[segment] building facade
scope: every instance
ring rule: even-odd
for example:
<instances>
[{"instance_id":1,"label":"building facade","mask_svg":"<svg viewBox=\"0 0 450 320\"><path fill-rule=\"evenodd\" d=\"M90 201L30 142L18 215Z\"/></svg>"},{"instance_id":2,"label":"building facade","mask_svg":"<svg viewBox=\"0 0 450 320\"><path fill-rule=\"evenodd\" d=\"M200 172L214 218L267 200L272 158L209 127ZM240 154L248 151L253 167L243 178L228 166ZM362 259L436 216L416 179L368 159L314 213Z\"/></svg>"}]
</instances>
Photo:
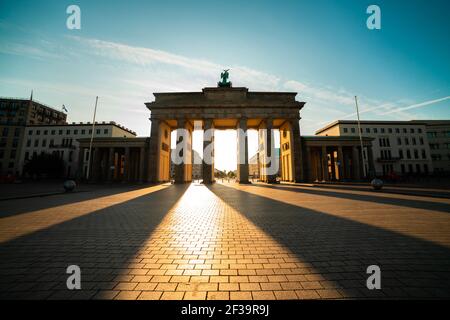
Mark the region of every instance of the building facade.
<instances>
[{"instance_id":1,"label":"building facade","mask_svg":"<svg viewBox=\"0 0 450 320\"><path fill-rule=\"evenodd\" d=\"M94 139L92 146L92 157L90 161L88 155L90 144L90 138L79 139L78 170L78 179L87 180L94 182L148 182L147 174L150 169L154 167L154 164L150 162L149 155L150 138L146 137L137 137L133 138L127 137L101 137Z\"/></svg>"},{"instance_id":2,"label":"building facade","mask_svg":"<svg viewBox=\"0 0 450 320\"><path fill-rule=\"evenodd\" d=\"M64 176L70 178L75 178L77 173L79 154L79 139L90 139L93 128L92 123L71 123L73 124L30 125L25 128L24 143L20 156L19 165L20 174L24 174L23 169L26 163L31 160L34 156L44 153L51 154L57 154L64 162ZM122 138L136 138L136 133L114 122L96 122L94 130L94 141L99 138L121 137ZM87 150L84 158L88 157Z\"/></svg>"},{"instance_id":3,"label":"building facade","mask_svg":"<svg viewBox=\"0 0 450 320\"><path fill-rule=\"evenodd\" d=\"M379 176L398 175L419 175L423 174L427 175L433 172L433 165L431 154L430 146L427 134L427 126L425 121L361 121L361 131L363 137L373 138L372 146L373 152L375 175ZM338 136L359 137L358 126L357 121L347 120L338 120L316 131L316 136ZM365 147L363 153L366 171L370 170L368 162L368 151Z\"/></svg>"},{"instance_id":4,"label":"building facade","mask_svg":"<svg viewBox=\"0 0 450 320\"><path fill-rule=\"evenodd\" d=\"M419 122L425 123L427 132L427 136L430 148L431 158L433 166L433 169L436 174L450 174L450 120L424 120Z\"/></svg>"},{"instance_id":5,"label":"building facade","mask_svg":"<svg viewBox=\"0 0 450 320\"><path fill-rule=\"evenodd\" d=\"M19 174L21 170L20 162L20 158L25 137L26 126L40 124L47 125L66 124L66 114L53 108L39 102L28 99L4 98L0 98L0 176L4 176L9 175L14 176Z\"/></svg>"}]
</instances>

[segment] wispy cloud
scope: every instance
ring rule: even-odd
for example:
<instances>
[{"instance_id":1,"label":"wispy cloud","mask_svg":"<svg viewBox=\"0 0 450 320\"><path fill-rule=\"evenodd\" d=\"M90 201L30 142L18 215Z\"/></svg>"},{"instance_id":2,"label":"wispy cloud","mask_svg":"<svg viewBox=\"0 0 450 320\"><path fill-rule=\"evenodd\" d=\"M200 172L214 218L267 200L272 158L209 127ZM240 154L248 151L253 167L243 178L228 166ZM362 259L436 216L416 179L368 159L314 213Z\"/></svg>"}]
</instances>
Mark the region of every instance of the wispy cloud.
<instances>
[{"instance_id":1,"label":"wispy cloud","mask_svg":"<svg viewBox=\"0 0 450 320\"><path fill-rule=\"evenodd\" d=\"M24 56L41 59L61 59L62 57L61 55L32 45L23 44L19 43L8 43L0 43L0 53L16 55Z\"/></svg>"},{"instance_id":2,"label":"wispy cloud","mask_svg":"<svg viewBox=\"0 0 450 320\"><path fill-rule=\"evenodd\" d=\"M65 83L36 83L45 89L75 94L86 97L90 96L101 95L110 108L115 111L123 108L136 114L148 112L142 103L152 99L152 93L160 91L188 91L197 90L203 86L214 86L222 69L231 68L233 86L245 86L255 91L292 91L299 92L298 100L307 102L302 115L306 131L311 132L326 123L338 119L356 118L354 94L342 88L333 88L291 79L283 79L275 75L243 66L227 66L204 59L193 58L161 50L135 46L114 42L76 36L66 36L65 41L37 40L33 42L12 42L0 44L0 53L28 56L41 59L68 61L79 68L84 68L93 76L89 80L89 85L84 86L77 82L72 84L69 78ZM393 102L358 95L360 103L360 113L372 117L386 117L390 119L412 119L415 113L408 113L412 110L448 100L448 96L443 98L416 103L402 99ZM90 68L95 63L96 71L93 75ZM147 122L142 122L142 128L147 128ZM140 122L132 120L128 120L135 125ZM31 87L37 87L30 83L26 83ZM2 79L4 83L8 79Z\"/></svg>"},{"instance_id":3,"label":"wispy cloud","mask_svg":"<svg viewBox=\"0 0 450 320\"><path fill-rule=\"evenodd\" d=\"M107 58L141 66L154 66L160 64L179 67L190 70L194 72L193 76L201 76L209 81L216 81L218 71L229 67L205 60L186 57L164 51L141 47L131 46L119 43L94 39L84 38L76 36L69 36L69 38L78 42L83 46L87 47L89 53ZM233 73L233 78L242 85L252 83L255 87L263 89L274 89L278 86L280 79L276 76L242 66L231 66Z\"/></svg>"}]
</instances>

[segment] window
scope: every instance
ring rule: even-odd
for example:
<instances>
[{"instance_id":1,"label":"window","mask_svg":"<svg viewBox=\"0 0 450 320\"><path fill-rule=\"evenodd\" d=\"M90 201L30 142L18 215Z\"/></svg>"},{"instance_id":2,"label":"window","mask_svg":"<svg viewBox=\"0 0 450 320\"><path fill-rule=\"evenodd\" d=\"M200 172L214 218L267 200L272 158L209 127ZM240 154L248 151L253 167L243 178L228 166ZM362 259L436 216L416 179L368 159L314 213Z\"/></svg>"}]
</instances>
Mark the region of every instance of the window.
<instances>
[{"instance_id":1,"label":"window","mask_svg":"<svg viewBox=\"0 0 450 320\"><path fill-rule=\"evenodd\" d=\"M426 164L423 165L424 169L424 172L427 174L429 172L428 165Z\"/></svg>"},{"instance_id":2,"label":"window","mask_svg":"<svg viewBox=\"0 0 450 320\"><path fill-rule=\"evenodd\" d=\"M77 135L78 134L78 130L74 130L74 134Z\"/></svg>"},{"instance_id":3,"label":"window","mask_svg":"<svg viewBox=\"0 0 450 320\"><path fill-rule=\"evenodd\" d=\"M383 128L380 129L381 133L385 133L385 129Z\"/></svg>"},{"instance_id":4,"label":"window","mask_svg":"<svg viewBox=\"0 0 450 320\"><path fill-rule=\"evenodd\" d=\"M407 159L411 159L411 153L409 149L406 151L407 155Z\"/></svg>"},{"instance_id":5,"label":"window","mask_svg":"<svg viewBox=\"0 0 450 320\"><path fill-rule=\"evenodd\" d=\"M108 134L108 129L104 129L104 134Z\"/></svg>"},{"instance_id":6,"label":"window","mask_svg":"<svg viewBox=\"0 0 450 320\"><path fill-rule=\"evenodd\" d=\"M414 133L415 132L414 128L411 128L410 131L410 133Z\"/></svg>"},{"instance_id":7,"label":"window","mask_svg":"<svg viewBox=\"0 0 450 320\"><path fill-rule=\"evenodd\" d=\"M403 133L407 133L407 129L405 128L403 128Z\"/></svg>"},{"instance_id":8,"label":"window","mask_svg":"<svg viewBox=\"0 0 450 320\"><path fill-rule=\"evenodd\" d=\"M42 147L46 147L47 143L47 141L48 140L44 139L42 141Z\"/></svg>"},{"instance_id":9,"label":"window","mask_svg":"<svg viewBox=\"0 0 450 320\"><path fill-rule=\"evenodd\" d=\"M64 134L63 133L63 130L59 130L58 133L60 135Z\"/></svg>"},{"instance_id":10,"label":"window","mask_svg":"<svg viewBox=\"0 0 450 320\"><path fill-rule=\"evenodd\" d=\"M16 128L14 134L15 137L19 137L20 135L20 128Z\"/></svg>"},{"instance_id":11,"label":"window","mask_svg":"<svg viewBox=\"0 0 450 320\"><path fill-rule=\"evenodd\" d=\"M12 145L12 147L17 148L19 143L19 140L18 139L14 139Z\"/></svg>"},{"instance_id":12,"label":"window","mask_svg":"<svg viewBox=\"0 0 450 320\"><path fill-rule=\"evenodd\" d=\"M404 139L405 145L409 145L409 140L406 136Z\"/></svg>"},{"instance_id":13,"label":"window","mask_svg":"<svg viewBox=\"0 0 450 320\"><path fill-rule=\"evenodd\" d=\"M432 154L431 156L433 161L438 161L442 160L442 156L439 154Z\"/></svg>"},{"instance_id":14,"label":"window","mask_svg":"<svg viewBox=\"0 0 450 320\"><path fill-rule=\"evenodd\" d=\"M400 145L402 144L401 139L402 138L397 138L397 144Z\"/></svg>"},{"instance_id":15,"label":"window","mask_svg":"<svg viewBox=\"0 0 450 320\"><path fill-rule=\"evenodd\" d=\"M396 133L400 133L400 129L398 128L396 128L395 131Z\"/></svg>"},{"instance_id":16,"label":"window","mask_svg":"<svg viewBox=\"0 0 450 320\"><path fill-rule=\"evenodd\" d=\"M81 130L81 134L84 135L85 134L85 130L83 130L85 129Z\"/></svg>"},{"instance_id":17,"label":"window","mask_svg":"<svg viewBox=\"0 0 450 320\"><path fill-rule=\"evenodd\" d=\"M70 132L70 130L66 130L66 134L69 135L70 135L71 130Z\"/></svg>"},{"instance_id":18,"label":"window","mask_svg":"<svg viewBox=\"0 0 450 320\"><path fill-rule=\"evenodd\" d=\"M403 159L403 150L400 149L399 151L399 155L400 159Z\"/></svg>"},{"instance_id":19,"label":"window","mask_svg":"<svg viewBox=\"0 0 450 320\"><path fill-rule=\"evenodd\" d=\"M344 128L343 130L345 134L346 133L348 132L348 128Z\"/></svg>"},{"instance_id":20,"label":"window","mask_svg":"<svg viewBox=\"0 0 450 320\"><path fill-rule=\"evenodd\" d=\"M34 147L38 147L39 143L39 139L36 139L34 142Z\"/></svg>"},{"instance_id":21,"label":"window","mask_svg":"<svg viewBox=\"0 0 450 320\"><path fill-rule=\"evenodd\" d=\"M44 135L48 135L48 130L44 130Z\"/></svg>"},{"instance_id":22,"label":"window","mask_svg":"<svg viewBox=\"0 0 450 320\"><path fill-rule=\"evenodd\" d=\"M11 160L15 159L16 155L16 149L12 149L10 153L10 158Z\"/></svg>"},{"instance_id":23,"label":"window","mask_svg":"<svg viewBox=\"0 0 450 320\"><path fill-rule=\"evenodd\" d=\"M422 129L420 128L418 128L418 133L422 133Z\"/></svg>"},{"instance_id":24,"label":"window","mask_svg":"<svg viewBox=\"0 0 450 320\"><path fill-rule=\"evenodd\" d=\"M56 131L55 130L51 130L51 135L55 135Z\"/></svg>"},{"instance_id":25,"label":"window","mask_svg":"<svg viewBox=\"0 0 450 320\"><path fill-rule=\"evenodd\" d=\"M404 174L405 174L405 165L403 164L401 164L401 173Z\"/></svg>"},{"instance_id":26,"label":"window","mask_svg":"<svg viewBox=\"0 0 450 320\"><path fill-rule=\"evenodd\" d=\"M426 159L426 153L425 149L423 149L421 150L422 158L422 159Z\"/></svg>"},{"instance_id":27,"label":"window","mask_svg":"<svg viewBox=\"0 0 450 320\"><path fill-rule=\"evenodd\" d=\"M392 128L389 128L388 131L390 133L394 132L393 131Z\"/></svg>"},{"instance_id":28,"label":"window","mask_svg":"<svg viewBox=\"0 0 450 320\"><path fill-rule=\"evenodd\" d=\"M430 144L430 149L434 150L438 150L439 148L439 144Z\"/></svg>"},{"instance_id":29,"label":"window","mask_svg":"<svg viewBox=\"0 0 450 320\"><path fill-rule=\"evenodd\" d=\"M3 159L4 157L4 150L2 149L0 149L0 159Z\"/></svg>"},{"instance_id":30,"label":"window","mask_svg":"<svg viewBox=\"0 0 450 320\"><path fill-rule=\"evenodd\" d=\"M379 132L378 131L377 128L374 128L373 131L375 133Z\"/></svg>"},{"instance_id":31,"label":"window","mask_svg":"<svg viewBox=\"0 0 450 320\"><path fill-rule=\"evenodd\" d=\"M25 152L25 160L29 160L29 152L27 152L29 151Z\"/></svg>"},{"instance_id":32,"label":"window","mask_svg":"<svg viewBox=\"0 0 450 320\"><path fill-rule=\"evenodd\" d=\"M413 165L411 164L408 165L409 173L413 173Z\"/></svg>"},{"instance_id":33,"label":"window","mask_svg":"<svg viewBox=\"0 0 450 320\"><path fill-rule=\"evenodd\" d=\"M9 129L6 127L4 127L2 132L2 136L5 137L7 137L9 132Z\"/></svg>"},{"instance_id":34,"label":"window","mask_svg":"<svg viewBox=\"0 0 450 320\"><path fill-rule=\"evenodd\" d=\"M100 129L96 129L96 133L97 135L100 134Z\"/></svg>"},{"instance_id":35,"label":"window","mask_svg":"<svg viewBox=\"0 0 450 320\"><path fill-rule=\"evenodd\" d=\"M420 137L419 140L420 141L420 145L423 145L424 144L424 140L423 137Z\"/></svg>"},{"instance_id":36,"label":"window","mask_svg":"<svg viewBox=\"0 0 450 320\"><path fill-rule=\"evenodd\" d=\"M28 135L32 135L33 134L33 130L29 130L28 133Z\"/></svg>"},{"instance_id":37,"label":"window","mask_svg":"<svg viewBox=\"0 0 450 320\"><path fill-rule=\"evenodd\" d=\"M416 172L419 173L421 172L421 169L420 164L416 164Z\"/></svg>"},{"instance_id":38,"label":"window","mask_svg":"<svg viewBox=\"0 0 450 320\"><path fill-rule=\"evenodd\" d=\"M417 149L414 149L414 157L415 159L419 159L419 154Z\"/></svg>"},{"instance_id":39,"label":"window","mask_svg":"<svg viewBox=\"0 0 450 320\"><path fill-rule=\"evenodd\" d=\"M36 133L36 135L40 135L40 130L37 130Z\"/></svg>"},{"instance_id":40,"label":"window","mask_svg":"<svg viewBox=\"0 0 450 320\"><path fill-rule=\"evenodd\" d=\"M412 144L415 145L416 145L416 139L414 136L412 139Z\"/></svg>"},{"instance_id":41,"label":"window","mask_svg":"<svg viewBox=\"0 0 450 320\"><path fill-rule=\"evenodd\" d=\"M27 147L31 147L31 141L32 140L28 139L26 145Z\"/></svg>"},{"instance_id":42,"label":"window","mask_svg":"<svg viewBox=\"0 0 450 320\"><path fill-rule=\"evenodd\" d=\"M437 136L437 132L428 132L427 135L429 138L436 138Z\"/></svg>"}]
</instances>

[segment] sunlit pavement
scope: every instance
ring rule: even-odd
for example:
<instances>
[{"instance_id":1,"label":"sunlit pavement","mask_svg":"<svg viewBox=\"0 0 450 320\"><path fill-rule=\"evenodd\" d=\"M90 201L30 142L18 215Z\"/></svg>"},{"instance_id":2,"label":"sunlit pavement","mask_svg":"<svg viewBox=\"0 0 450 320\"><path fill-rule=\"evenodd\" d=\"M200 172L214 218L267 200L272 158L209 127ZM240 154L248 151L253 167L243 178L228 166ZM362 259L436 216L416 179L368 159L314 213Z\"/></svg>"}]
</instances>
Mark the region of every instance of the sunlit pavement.
<instances>
[{"instance_id":1,"label":"sunlit pavement","mask_svg":"<svg viewBox=\"0 0 450 320\"><path fill-rule=\"evenodd\" d=\"M247 299L450 298L450 199L382 193L365 190L351 190L337 186L327 188L292 185L239 185L232 183L217 183L211 186L197 184L183 185L164 185L133 189L127 187L81 193L0 202L0 299L30 298L35 299ZM81 290L68 290L66 269L70 264L81 267ZM381 290L368 290L366 268L377 264L381 270Z\"/></svg>"}]
</instances>

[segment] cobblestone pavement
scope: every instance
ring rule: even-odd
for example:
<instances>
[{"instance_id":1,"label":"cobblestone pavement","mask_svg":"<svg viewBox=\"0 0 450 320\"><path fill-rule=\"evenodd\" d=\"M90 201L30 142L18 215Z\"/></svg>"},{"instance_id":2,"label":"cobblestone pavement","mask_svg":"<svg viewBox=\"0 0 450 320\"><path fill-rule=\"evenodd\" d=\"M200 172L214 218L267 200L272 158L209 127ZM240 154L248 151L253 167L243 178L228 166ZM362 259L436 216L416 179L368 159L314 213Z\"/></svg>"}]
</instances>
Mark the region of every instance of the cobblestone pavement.
<instances>
[{"instance_id":1,"label":"cobblestone pavement","mask_svg":"<svg viewBox=\"0 0 450 320\"><path fill-rule=\"evenodd\" d=\"M199 184L183 185L162 185L135 189L127 188L0 202L0 298L63 299L278 299L393 298L450 298L450 200L446 199L350 190L343 188L326 188L291 185L242 185L218 183L208 187ZM73 264L80 266L82 290L66 289L66 267ZM381 290L368 290L366 286L366 267L377 264L381 269Z\"/></svg>"}]
</instances>

